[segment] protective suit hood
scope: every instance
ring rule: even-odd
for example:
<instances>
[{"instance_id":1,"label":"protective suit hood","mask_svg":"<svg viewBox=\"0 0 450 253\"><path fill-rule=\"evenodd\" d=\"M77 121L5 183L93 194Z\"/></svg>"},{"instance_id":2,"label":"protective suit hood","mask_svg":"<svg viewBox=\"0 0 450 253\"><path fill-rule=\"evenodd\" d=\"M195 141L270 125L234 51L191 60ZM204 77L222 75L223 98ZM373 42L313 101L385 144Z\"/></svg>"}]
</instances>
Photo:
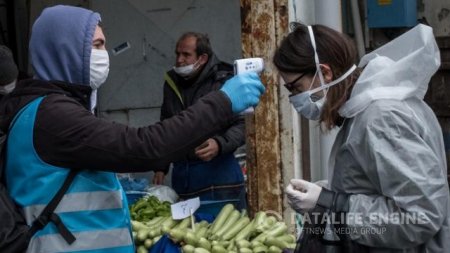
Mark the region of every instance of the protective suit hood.
<instances>
[{"instance_id":1,"label":"protective suit hood","mask_svg":"<svg viewBox=\"0 0 450 253\"><path fill-rule=\"evenodd\" d=\"M87 9L72 6L59 5L46 8L34 23L30 40L30 47L31 63L33 67L36 79L45 80L55 80L85 85L89 86L90 80L90 62L93 36L97 25L101 19L99 14Z\"/></svg>"},{"instance_id":2,"label":"protective suit hood","mask_svg":"<svg viewBox=\"0 0 450 253\"><path fill-rule=\"evenodd\" d=\"M433 34L432 27L420 24L387 44L364 56L359 63L359 67L364 69L359 78L356 82L349 99L340 109L339 113L342 117L351 118L368 107L373 101L383 99L390 99L403 100L414 96L423 99L428 88L428 84L432 76L438 69L440 65L440 53Z\"/></svg>"}]
</instances>

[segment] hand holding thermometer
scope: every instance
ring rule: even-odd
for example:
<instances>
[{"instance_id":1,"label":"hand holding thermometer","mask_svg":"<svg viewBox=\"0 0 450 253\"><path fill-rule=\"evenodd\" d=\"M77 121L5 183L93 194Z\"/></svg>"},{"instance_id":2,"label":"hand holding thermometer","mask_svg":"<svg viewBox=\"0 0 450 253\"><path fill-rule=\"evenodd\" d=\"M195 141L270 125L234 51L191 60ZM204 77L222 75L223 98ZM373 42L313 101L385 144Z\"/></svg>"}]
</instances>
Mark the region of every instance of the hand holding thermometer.
<instances>
[{"instance_id":1,"label":"hand holding thermometer","mask_svg":"<svg viewBox=\"0 0 450 253\"><path fill-rule=\"evenodd\" d=\"M255 72L259 74L264 70L264 60L261 58L245 58L243 59L239 59L234 61L234 73L235 75L248 72ZM245 114L254 112L254 108L250 107L243 112Z\"/></svg>"}]
</instances>

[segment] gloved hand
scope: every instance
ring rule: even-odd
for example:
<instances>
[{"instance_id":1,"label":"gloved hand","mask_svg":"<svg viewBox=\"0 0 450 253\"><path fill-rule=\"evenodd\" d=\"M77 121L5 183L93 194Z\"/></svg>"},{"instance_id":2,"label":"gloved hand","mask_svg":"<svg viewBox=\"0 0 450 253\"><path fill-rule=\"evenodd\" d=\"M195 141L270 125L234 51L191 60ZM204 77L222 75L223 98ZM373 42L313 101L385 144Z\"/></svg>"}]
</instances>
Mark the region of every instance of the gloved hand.
<instances>
[{"instance_id":1,"label":"gloved hand","mask_svg":"<svg viewBox=\"0 0 450 253\"><path fill-rule=\"evenodd\" d=\"M320 180L313 183L321 187L326 188L328 187L328 180Z\"/></svg>"},{"instance_id":2,"label":"gloved hand","mask_svg":"<svg viewBox=\"0 0 450 253\"><path fill-rule=\"evenodd\" d=\"M255 106L259 103L260 96L265 92L265 88L261 82L259 77L257 73L253 72L248 72L237 75L230 79L226 81L220 90L224 92L228 96L230 100L232 105L232 109L233 113L239 113L250 107Z\"/></svg>"},{"instance_id":3,"label":"gloved hand","mask_svg":"<svg viewBox=\"0 0 450 253\"><path fill-rule=\"evenodd\" d=\"M319 198L319 196L322 191L322 187L310 182L300 179L291 179L290 183L287 187L285 191L287 196L289 205L296 211L300 213L306 212L315 207Z\"/></svg>"}]
</instances>

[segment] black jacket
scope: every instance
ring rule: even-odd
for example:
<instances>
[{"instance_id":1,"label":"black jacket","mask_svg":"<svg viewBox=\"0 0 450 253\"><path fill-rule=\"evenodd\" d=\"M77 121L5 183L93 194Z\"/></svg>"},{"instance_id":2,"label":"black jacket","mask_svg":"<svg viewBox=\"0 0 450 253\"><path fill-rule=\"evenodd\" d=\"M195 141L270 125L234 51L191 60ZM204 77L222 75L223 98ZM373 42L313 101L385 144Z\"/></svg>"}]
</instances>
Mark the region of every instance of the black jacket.
<instances>
[{"instance_id":1,"label":"black jacket","mask_svg":"<svg viewBox=\"0 0 450 253\"><path fill-rule=\"evenodd\" d=\"M3 98L0 104L0 128L5 131L16 113L26 104L39 97L46 96L39 106L34 127L34 143L37 153L42 160L52 165L75 169L82 169L118 172L138 172L151 170L166 165L169 161L183 157L187 151L200 144L217 131L230 124L233 119L230 101L226 95L220 91L213 92L203 98L190 108L176 116L150 126L136 128L112 122L96 117L88 110L91 89L87 86L57 82L51 82L36 80L27 80L19 83L14 91Z\"/></svg>"},{"instance_id":2,"label":"black jacket","mask_svg":"<svg viewBox=\"0 0 450 253\"><path fill-rule=\"evenodd\" d=\"M161 109L161 120L169 118L180 113L187 108L195 104L199 100L211 92L217 91L223 86L224 82L233 76L233 65L221 61L213 54L208 62L203 69L199 76L192 81L183 79L172 70L166 73L166 80L164 84L164 92L163 103ZM219 130L210 136L216 140L220 148L220 154L232 153L239 147L245 143L245 117L241 115L235 117L229 125L224 126ZM189 160L198 160L192 149L186 159ZM174 88L167 82L167 76L173 81L179 93L175 92Z\"/></svg>"}]
</instances>

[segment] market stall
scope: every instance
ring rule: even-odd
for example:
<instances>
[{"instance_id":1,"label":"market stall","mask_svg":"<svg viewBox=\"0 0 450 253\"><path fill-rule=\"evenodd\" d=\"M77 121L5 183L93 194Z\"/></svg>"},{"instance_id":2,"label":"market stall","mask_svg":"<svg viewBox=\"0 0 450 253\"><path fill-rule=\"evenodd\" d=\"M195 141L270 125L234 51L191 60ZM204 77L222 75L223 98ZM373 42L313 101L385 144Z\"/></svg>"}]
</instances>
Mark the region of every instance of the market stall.
<instances>
[{"instance_id":1,"label":"market stall","mask_svg":"<svg viewBox=\"0 0 450 253\"><path fill-rule=\"evenodd\" d=\"M177 220L172 218L170 207L171 203L167 201L160 201L156 196L145 196L130 205L130 213L132 220L133 235L138 253L151 252L176 252L199 253L215 252L219 253L226 252L281 252L295 249L295 236L289 232L286 224L265 212L261 211L257 212L254 218L249 217L246 211L236 210L232 204L225 204L216 215L203 211L212 209L202 207L190 217ZM202 205L209 205L212 203L202 203Z\"/></svg>"}]
</instances>

